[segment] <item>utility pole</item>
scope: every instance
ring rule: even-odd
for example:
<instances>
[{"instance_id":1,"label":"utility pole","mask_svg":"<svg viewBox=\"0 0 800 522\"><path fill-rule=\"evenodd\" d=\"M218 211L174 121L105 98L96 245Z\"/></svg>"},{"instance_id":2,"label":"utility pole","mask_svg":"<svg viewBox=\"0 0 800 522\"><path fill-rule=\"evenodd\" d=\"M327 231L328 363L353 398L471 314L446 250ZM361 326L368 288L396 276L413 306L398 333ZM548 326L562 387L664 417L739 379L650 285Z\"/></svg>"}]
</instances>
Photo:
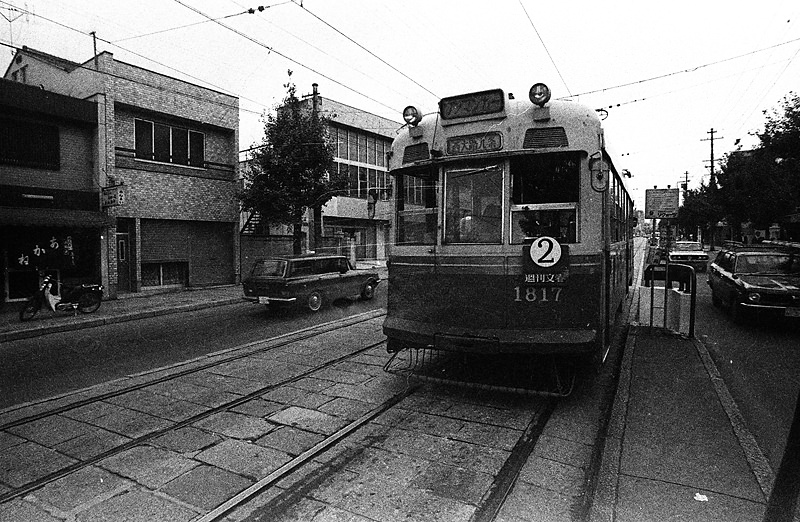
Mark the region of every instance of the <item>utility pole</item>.
<instances>
[{"instance_id":1,"label":"utility pole","mask_svg":"<svg viewBox=\"0 0 800 522\"><path fill-rule=\"evenodd\" d=\"M710 172L709 193L714 201L716 198L716 191L717 187L716 184L715 169L714 146L714 139L722 139L722 137L715 138L714 134L717 132L713 127L708 132L711 138L700 140L703 141L710 141ZM714 251L715 245L715 239L717 224L715 223L710 223L711 230L710 245L710 250Z\"/></svg>"},{"instance_id":2,"label":"utility pole","mask_svg":"<svg viewBox=\"0 0 800 522\"><path fill-rule=\"evenodd\" d=\"M714 147L714 139L723 139L723 137L719 137L715 138L714 134L718 132L713 127L706 133L710 135L710 138L704 139L700 141L710 141L710 187L716 188L715 168Z\"/></svg>"},{"instance_id":3,"label":"utility pole","mask_svg":"<svg viewBox=\"0 0 800 522\"><path fill-rule=\"evenodd\" d=\"M319 253L323 247L323 241L322 236L323 228L322 205L316 203L312 209L312 224L313 240L311 247L315 252ZM313 82L312 87L312 116L316 123L319 115L319 99L318 84Z\"/></svg>"}]
</instances>

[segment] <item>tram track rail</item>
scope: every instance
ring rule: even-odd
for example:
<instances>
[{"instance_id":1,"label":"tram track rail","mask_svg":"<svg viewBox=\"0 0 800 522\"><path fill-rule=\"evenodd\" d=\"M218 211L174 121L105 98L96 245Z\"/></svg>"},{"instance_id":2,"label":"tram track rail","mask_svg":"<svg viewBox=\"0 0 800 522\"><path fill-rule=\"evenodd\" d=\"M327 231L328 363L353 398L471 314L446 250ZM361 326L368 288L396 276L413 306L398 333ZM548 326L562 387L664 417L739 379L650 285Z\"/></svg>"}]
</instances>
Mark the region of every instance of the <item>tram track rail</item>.
<instances>
[{"instance_id":1,"label":"tram track rail","mask_svg":"<svg viewBox=\"0 0 800 522\"><path fill-rule=\"evenodd\" d=\"M210 408L164 427L133 438L129 441L87 458L80 459L76 462L1 494L0 505L24 496L64 477L164 435L195 423L216 414L236 407L266 394L276 389L301 380L369 351L385 343L385 339L367 345L292 376L259 388L235 399ZM170 374L162 377L58 407L47 411L18 419L0 426L0 431L59 414L79 407L88 405L181 377L232 361L279 348L288 344L308 339L314 336L366 322L383 314L371 312L350 318L344 321L336 321L304 330L299 337L296 332L277 343L258 349L236 354L213 362ZM259 343L248 343L247 347Z\"/></svg>"},{"instance_id":2,"label":"tram track rail","mask_svg":"<svg viewBox=\"0 0 800 522\"><path fill-rule=\"evenodd\" d=\"M396 407L410 412L409 421L419 414L426 418L440 415L451 421L467 421L485 426L487 431L466 432L465 438L457 437L451 440L449 435L428 428L430 420L411 421L411 425L401 424L395 428L410 432L418 430L427 437L440 437L451 442L499 447L477 438L479 432L486 433L489 429L513 426L517 438L509 441L509 446L503 446L509 454L493 471L494 477L482 496L469 502L475 510L469 522L491 522L502 516L504 506L508 503L519 503L515 486L526 479L522 473L539 444L542 436L548 436L548 423L563 399L558 397L538 397L530 399L537 405L530 417L522 417L512 424L502 420L461 413L459 408L452 414L433 406L425 406L413 398L410 404L403 400L430 390L433 397L443 388L437 383L419 384L405 381L406 388L398 387L394 395L334 432L281 466L271 471L244 490L219 503L216 507L198 512L192 522L207 522L223 520L250 502L276 488L282 488L281 481L290 481L295 474L302 477L305 469L321 455L336 456L361 429L376 422L380 425L389 426L379 419ZM222 411L234 408L278 388L308 377L381 346L385 341L375 342L366 341L359 349L330 359L303 372L252 391L240 397L136 438L124 444L61 469L0 495L0 505L33 493L51 483L112 456L149 442L169 432L188 426ZM226 350L231 355L193 367L180 369L170 376L176 378L232 361L308 339L336 328L332 326L323 331L310 329L299 336L282 338L278 343L253 349L255 343ZM311 493L303 493L305 486L279 493L285 505L290 505L304 494L313 497L314 481L322 480L318 475L312 477L307 487ZM365 516L363 505L350 505L345 497L329 504L334 508ZM385 451L395 451L394 447L382 444L381 440L370 438L368 442L357 442L365 447ZM75 402L47 411L55 416L56 409L66 411L81 406ZM156 379L129 387L127 391L134 391L157 383ZM483 388L478 393L505 394L509 391ZM337 481L339 467L331 464L332 480ZM378 314L349 324L354 325L383 315ZM439 466L459 466L457 463L437 462ZM115 390L109 397L123 395L126 391ZM397 454L403 454L410 449L396 448ZM90 398L102 402L104 394ZM414 458L428 459L432 457L415 454ZM490 400L487 405L490 409L497 408ZM373 491L381 491L381 485L375 485ZM244 354L237 351L246 348L251 350ZM462 403L462 407L475 401L469 400ZM275 511L276 521L281 512ZM192 361L175 366L185 366ZM158 376L159 382L166 377Z\"/></svg>"},{"instance_id":3,"label":"tram track rail","mask_svg":"<svg viewBox=\"0 0 800 522\"><path fill-rule=\"evenodd\" d=\"M255 355L269 352L292 343L308 339L318 335L364 322L385 315L385 310L368 312L340 320L333 321L276 337L266 341L257 341L173 365L168 367L137 374L134 378L149 374L159 373L184 366L190 366L189 368L110 391L48 409L0 424L1 431L34 421L39 420L108 399L116 397L151 386L196 373ZM0 418L23 408L31 407L31 403L12 407L0 412ZM35 402L36 405L59 401L63 397L47 399ZM207 360L230 352L238 352L228 356L223 356L210 362L201 363L197 361ZM269 343L261 348L252 347Z\"/></svg>"}]
</instances>

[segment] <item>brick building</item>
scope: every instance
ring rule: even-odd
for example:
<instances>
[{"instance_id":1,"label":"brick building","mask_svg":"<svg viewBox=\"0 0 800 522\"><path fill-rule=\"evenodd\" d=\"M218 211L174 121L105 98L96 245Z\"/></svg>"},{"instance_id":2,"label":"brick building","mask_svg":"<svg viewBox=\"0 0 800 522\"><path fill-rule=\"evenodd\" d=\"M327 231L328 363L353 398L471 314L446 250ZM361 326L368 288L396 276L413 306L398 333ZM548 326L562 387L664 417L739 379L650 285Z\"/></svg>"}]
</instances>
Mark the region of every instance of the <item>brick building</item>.
<instances>
[{"instance_id":1,"label":"brick building","mask_svg":"<svg viewBox=\"0 0 800 522\"><path fill-rule=\"evenodd\" d=\"M48 270L61 281L74 283L99 281L101 272L100 239L109 224L108 217L100 208L100 193L94 153L98 118L98 107L95 102L68 97L14 81L0 80L0 265L2 272L0 283L0 301L24 299L35 291L39 284L40 271Z\"/></svg>"},{"instance_id":2,"label":"brick building","mask_svg":"<svg viewBox=\"0 0 800 522\"><path fill-rule=\"evenodd\" d=\"M389 240L389 228L391 185L388 173L387 155L396 132L403 125L393 121L324 97L316 95L316 84L315 94L302 100L308 110L312 110L314 102L320 114L328 119L328 140L334 147L334 159L336 170L350 181L348 188L331 199L322 209L322 246L316 246L317 250L341 252L358 260L382 260L386 258L386 247ZM246 274L252 259L266 255L291 252L291 230L285 226L266 227L246 214L243 218L242 243L242 269ZM312 212L308 210L306 230L313 222ZM248 168L244 160L242 170Z\"/></svg>"},{"instance_id":3,"label":"brick building","mask_svg":"<svg viewBox=\"0 0 800 522\"><path fill-rule=\"evenodd\" d=\"M14 57L4 77L39 87L43 90L93 102L97 108L97 121L90 146L93 150L93 182L108 221L99 238L99 276L113 298L119 292L137 292L168 287L198 286L239 282L238 216L236 163L238 146L238 98L116 60L111 53L104 52L81 64L23 47Z\"/></svg>"}]
</instances>

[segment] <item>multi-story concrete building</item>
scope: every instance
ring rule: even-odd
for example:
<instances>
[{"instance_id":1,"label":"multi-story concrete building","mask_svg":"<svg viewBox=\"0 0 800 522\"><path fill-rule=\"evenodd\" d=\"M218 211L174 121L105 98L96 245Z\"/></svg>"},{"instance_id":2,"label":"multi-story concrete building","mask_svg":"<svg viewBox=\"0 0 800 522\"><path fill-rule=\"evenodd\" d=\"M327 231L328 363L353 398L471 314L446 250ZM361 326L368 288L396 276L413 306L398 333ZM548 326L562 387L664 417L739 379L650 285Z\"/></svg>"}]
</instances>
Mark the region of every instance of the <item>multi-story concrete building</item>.
<instances>
[{"instance_id":1,"label":"multi-story concrete building","mask_svg":"<svg viewBox=\"0 0 800 522\"><path fill-rule=\"evenodd\" d=\"M318 113L328 119L328 140L334 147L334 162L338 173L348 179L348 187L334 196L322 209L322 223L323 239L314 247L318 250L339 251L357 259L385 260L389 233L390 202L392 187L388 174L387 156L396 132L402 125L396 122L318 95L313 94L303 100L307 110L314 110L314 102ZM265 226L258 222L257 216L244 215L242 238L242 255L243 271L247 271L253 258L271 254L291 252L291 231L285 226ZM313 213L309 210L304 229L308 239L308 229L313 223ZM242 170L249 167L245 159Z\"/></svg>"},{"instance_id":2,"label":"multi-story concrete building","mask_svg":"<svg viewBox=\"0 0 800 522\"><path fill-rule=\"evenodd\" d=\"M113 298L119 292L136 292L156 288L234 283L239 281L238 213L236 168L238 145L238 98L116 60L111 53L104 52L83 63L76 63L24 47L13 57L4 77L40 87L45 90L96 103L97 122L92 140L94 189L99 195L108 223L99 240L100 276Z\"/></svg>"}]
</instances>

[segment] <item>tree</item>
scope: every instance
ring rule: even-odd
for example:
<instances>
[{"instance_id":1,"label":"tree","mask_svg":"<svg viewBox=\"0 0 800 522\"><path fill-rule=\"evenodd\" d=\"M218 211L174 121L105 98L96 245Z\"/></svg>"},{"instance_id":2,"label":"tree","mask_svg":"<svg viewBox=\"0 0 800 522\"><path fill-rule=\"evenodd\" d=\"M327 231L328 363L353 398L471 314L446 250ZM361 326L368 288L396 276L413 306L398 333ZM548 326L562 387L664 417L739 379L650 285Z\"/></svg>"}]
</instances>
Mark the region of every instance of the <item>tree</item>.
<instances>
[{"instance_id":1,"label":"tree","mask_svg":"<svg viewBox=\"0 0 800 522\"><path fill-rule=\"evenodd\" d=\"M781 110L765 111L766 121L764 131L757 134L760 144L753 151L737 151L727 155L718 179L720 184L720 194L729 222L733 224L752 222L756 228L765 228L774 222L779 222L786 215L793 212L800 196L800 176L796 151L800 150L800 97L791 92L781 103Z\"/></svg>"},{"instance_id":2,"label":"tree","mask_svg":"<svg viewBox=\"0 0 800 522\"><path fill-rule=\"evenodd\" d=\"M800 148L800 96L790 92L782 101L779 108L765 114L766 120L763 133L756 133L760 143L755 149L746 151L739 150L726 154L717 177L719 187L708 186L686 197L684 219L687 225L702 208L718 210L717 218L709 222L714 224L719 217L724 217L732 227L737 228L744 223L751 222L757 228L766 228L775 222L781 222L786 215L795 212L800 198L800 159L797 152ZM713 212L707 215L713 218Z\"/></svg>"},{"instance_id":3,"label":"tree","mask_svg":"<svg viewBox=\"0 0 800 522\"><path fill-rule=\"evenodd\" d=\"M334 168L332 147L326 141L327 120L297 97L295 85L290 82L284 85L287 89L287 95L275 112L266 117L263 144L254 152L253 167L246 177L246 188L240 193L240 199L245 210L259 213L262 220L270 224L284 224L293 226L293 250L296 256L302 253L302 225L303 217L308 209L322 206L342 189L347 180L341 180Z\"/></svg>"},{"instance_id":4,"label":"tree","mask_svg":"<svg viewBox=\"0 0 800 522\"><path fill-rule=\"evenodd\" d=\"M715 196L716 191L711 189L708 185L701 183L700 188L695 190L686 190L683 203L679 209L677 221L679 227L687 233L691 235L699 228L703 231L703 237L710 238L711 231L719 220L722 214L720 207Z\"/></svg>"}]
</instances>

